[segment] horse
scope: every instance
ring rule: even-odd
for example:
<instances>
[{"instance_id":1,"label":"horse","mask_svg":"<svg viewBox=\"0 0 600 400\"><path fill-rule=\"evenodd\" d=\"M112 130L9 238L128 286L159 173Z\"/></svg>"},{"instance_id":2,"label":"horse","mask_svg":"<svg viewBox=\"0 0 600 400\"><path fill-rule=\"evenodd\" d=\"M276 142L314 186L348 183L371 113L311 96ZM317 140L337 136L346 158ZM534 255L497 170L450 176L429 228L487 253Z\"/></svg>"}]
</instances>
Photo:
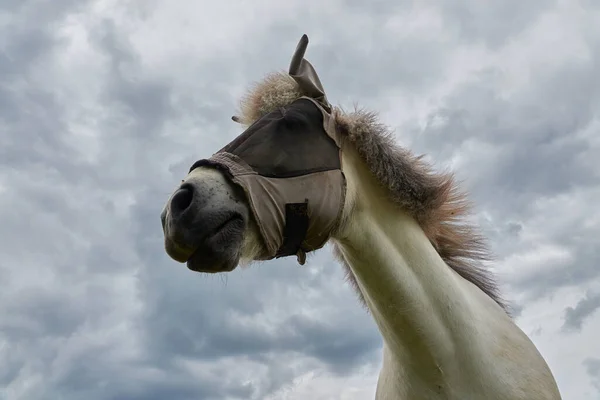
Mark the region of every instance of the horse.
<instances>
[{"instance_id":1,"label":"horse","mask_svg":"<svg viewBox=\"0 0 600 400\"><path fill-rule=\"evenodd\" d=\"M295 50L287 72L270 73L241 97L239 114L231 118L246 128L238 137L210 157L194 163L161 212L165 251L174 260L186 264L190 270L203 273L227 273L242 264L294 255L304 265L307 255L330 242L359 298L375 322L383 338L383 359L375 391L376 400L426 399L553 400L562 398L549 366L527 335L516 325L486 262L491 257L484 237L468 219L472 206L451 172L437 173L430 163L395 143L391 130L380 122L376 113L358 108L349 113L330 104L314 67L304 58L309 38L303 35Z\"/></svg>"}]
</instances>

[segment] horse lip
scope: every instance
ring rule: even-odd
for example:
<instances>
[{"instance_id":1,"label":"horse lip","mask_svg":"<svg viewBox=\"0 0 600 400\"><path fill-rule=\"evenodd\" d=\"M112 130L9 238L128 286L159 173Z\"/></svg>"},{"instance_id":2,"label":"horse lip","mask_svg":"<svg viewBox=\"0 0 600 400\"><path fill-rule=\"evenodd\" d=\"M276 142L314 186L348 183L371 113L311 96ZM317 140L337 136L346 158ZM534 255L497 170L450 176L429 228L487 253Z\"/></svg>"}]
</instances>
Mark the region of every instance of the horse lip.
<instances>
[{"instance_id":1,"label":"horse lip","mask_svg":"<svg viewBox=\"0 0 600 400\"><path fill-rule=\"evenodd\" d=\"M237 262L233 263L220 264L220 265L207 268L208 267L195 265L194 258L198 252L194 252L190 257L186 263L189 270L196 272L203 273L216 273L229 272L233 270L237 267Z\"/></svg>"},{"instance_id":2,"label":"horse lip","mask_svg":"<svg viewBox=\"0 0 600 400\"><path fill-rule=\"evenodd\" d=\"M205 254L200 254L202 248L200 245L190 256L187 261L187 268L193 271L203 273L211 273L230 272L236 268L239 260L239 258L233 258L226 256L214 254L207 259ZM240 222L244 223L244 219L239 215L233 215L217 227L205 238L209 240L212 238L217 236L231 225Z\"/></svg>"},{"instance_id":3,"label":"horse lip","mask_svg":"<svg viewBox=\"0 0 600 400\"><path fill-rule=\"evenodd\" d=\"M165 249L168 255L177 262L184 263L195 253L197 247L192 248L183 246L171 238L167 237L165 239Z\"/></svg>"},{"instance_id":4,"label":"horse lip","mask_svg":"<svg viewBox=\"0 0 600 400\"><path fill-rule=\"evenodd\" d=\"M243 221L243 217L239 213L234 213L222 222L222 223L210 231L201 236L193 247L184 245L173 237L174 235L167 235L165 238L165 248L168 255L176 261L181 263L185 263L193 257L203 243L216 235L224 229L231 223L239 220Z\"/></svg>"}]
</instances>

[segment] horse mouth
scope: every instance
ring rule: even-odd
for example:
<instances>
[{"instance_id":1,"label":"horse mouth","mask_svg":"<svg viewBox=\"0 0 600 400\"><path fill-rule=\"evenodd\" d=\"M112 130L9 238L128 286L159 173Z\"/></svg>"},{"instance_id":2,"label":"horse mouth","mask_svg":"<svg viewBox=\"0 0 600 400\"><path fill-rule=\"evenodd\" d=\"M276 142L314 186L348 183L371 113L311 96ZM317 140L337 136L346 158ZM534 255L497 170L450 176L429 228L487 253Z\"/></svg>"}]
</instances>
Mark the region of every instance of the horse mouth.
<instances>
[{"instance_id":1,"label":"horse mouth","mask_svg":"<svg viewBox=\"0 0 600 400\"><path fill-rule=\"evenodd\" d=\"M165 249L168 255L174 260L178 262L183 263L187 261L195 252L197 248L191 248L187 246L181 244L181 242L174 239L170 237L165 237Z\"/></svg>"},{"instance_id":2,"label":"horse mouth","mask_svg":"<svg viewBox=\"0 0 600 400\"><path fill-rule=\"evenodd\" d=\"M242 216L238 214L234 214L217 226L197 239L194 246L188 246L172 237L167 237L165 241L166 250L170 257L179 262L186 263L187 267L192 271L208 273L227 272L236 268L239 260L239 254L246 224Z\"/></svg>"},{"instance_id":3,"label":"horse mouth","mask_svg":"<svg viewBox=\"0 0 600 400\"><path fill-rule=\"evenodd\" d=\"M226 257L222 260L218 262L214 262L206 263L206 255L196 250L191 256L186 263L187 268L192 271L202 273L214 273L229 272L233 270L237 267L238 263L238 257Z\"/></svg>"}]
</instances>

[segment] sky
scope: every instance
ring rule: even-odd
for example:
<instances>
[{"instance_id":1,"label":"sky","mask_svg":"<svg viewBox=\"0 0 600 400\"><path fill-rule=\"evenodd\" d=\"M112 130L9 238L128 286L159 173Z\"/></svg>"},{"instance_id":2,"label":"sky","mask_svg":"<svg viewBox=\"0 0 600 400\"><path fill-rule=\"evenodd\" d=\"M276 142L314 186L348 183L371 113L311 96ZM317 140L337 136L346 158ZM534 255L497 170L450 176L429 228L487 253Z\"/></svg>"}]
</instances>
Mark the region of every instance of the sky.
<instances>
[{"instance_id":1,"label":"sky","mask_svg":"<svg viewBox=\"0 0 600 400\"><path fill-rule=\"evenodd\" d=\"M173 261L164 253L159 214L167 198L197 159L208 157L242 131L231 119L246 88L269 72L286 69L299 38L306 32L311 40L306 56L318 71L330 102L350 109L355 104L379 112L381 121L394 129L398 143L424 155L439 169L453 169L475 203L475 218L483 230L497 259L493 265L505 297L514 304L516 323L528 334L550 365L565 400L600 399L600 173L600 2L592 0L513 0L333 1L307 0L232 2L133 0L2 0L0 7L0 337L0 398L8 400L114 400L373 399L381 358L381 338L370 316L361 306L327 247L315 253L303 267L291 257L238 269L227 275L201 275Z\"/></svg>"}]
</instances>

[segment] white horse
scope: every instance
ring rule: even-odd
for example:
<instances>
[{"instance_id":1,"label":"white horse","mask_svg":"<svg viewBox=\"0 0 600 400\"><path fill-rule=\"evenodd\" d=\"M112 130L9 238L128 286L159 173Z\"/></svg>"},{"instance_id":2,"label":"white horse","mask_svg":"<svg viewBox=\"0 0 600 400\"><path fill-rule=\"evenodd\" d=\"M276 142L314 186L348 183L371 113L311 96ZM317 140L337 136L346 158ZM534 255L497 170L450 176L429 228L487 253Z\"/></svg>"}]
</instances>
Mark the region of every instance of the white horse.
<instances>
[{"instance_id":1,"label":"white horse","mask_svg":"<svg viewBox=\"0 0 600 400\"><path fill-rule=\"evenodd\" d=\"M313 67L303 58L308 40L303 36L287 73L274 73L255 86L242 101L241 115L233 119L250 128L209 160L198 161L167 203L161 215L167 254L196 271L213 273L233 270L240 263L296 254L302 264L306 253L333 242L337 257L347 267L348 277L375 321L384 340L383 363L376 390L376 400L424 399L553 400L561 398L551 371L533 343L511 319L499 295L492 274L480 263L488 257L483 238L465 220L469 205L450 174L436 174L422 159L395 145L391 134L372 113L361 111L347 113L329 104Z\"/></svg>"}]
</instances>

